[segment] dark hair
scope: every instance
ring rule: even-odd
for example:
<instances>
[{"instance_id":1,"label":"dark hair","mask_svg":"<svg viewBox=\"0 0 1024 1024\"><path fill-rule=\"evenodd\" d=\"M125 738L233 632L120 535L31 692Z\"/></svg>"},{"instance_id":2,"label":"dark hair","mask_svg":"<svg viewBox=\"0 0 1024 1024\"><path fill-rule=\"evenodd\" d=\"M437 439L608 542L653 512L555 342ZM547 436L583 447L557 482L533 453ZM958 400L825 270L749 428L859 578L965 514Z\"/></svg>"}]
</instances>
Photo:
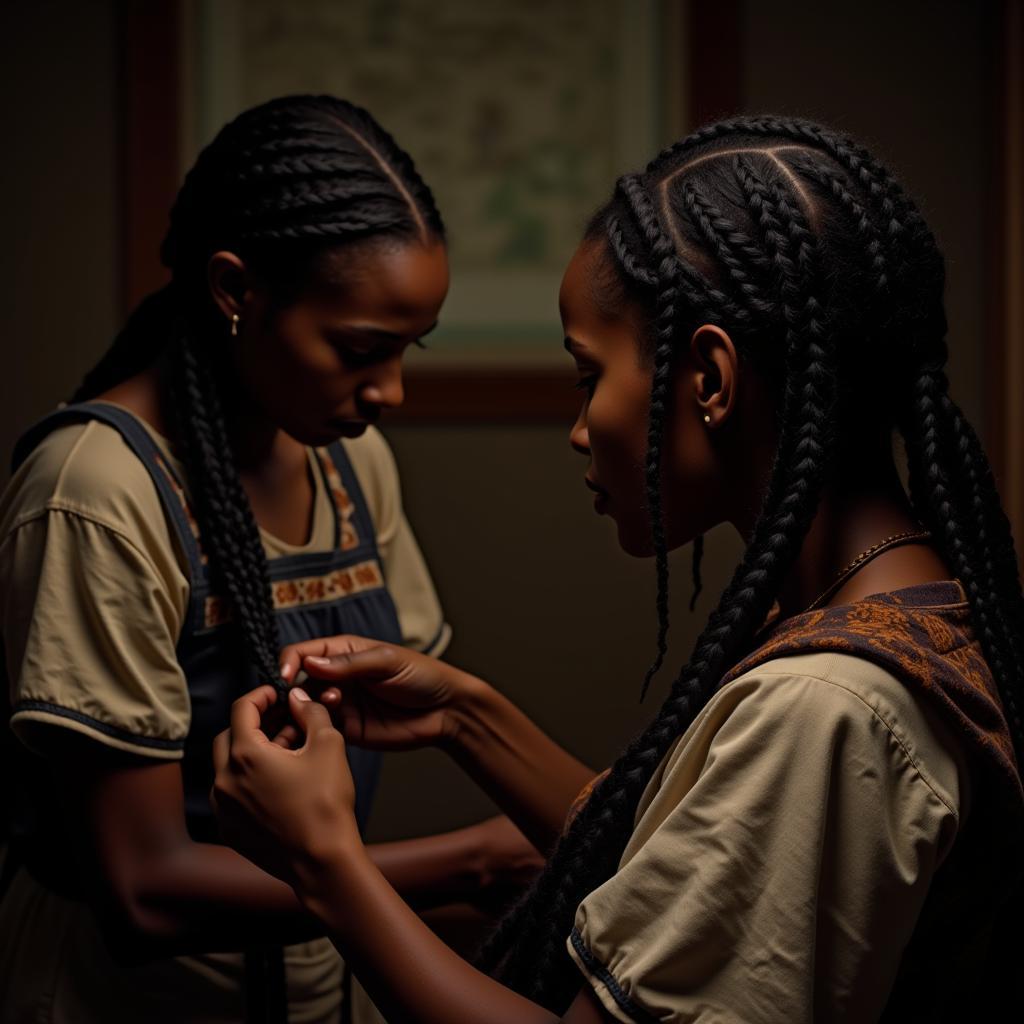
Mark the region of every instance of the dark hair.
<instances>
[{"instance_id":1,"label":"dark hair","mask_svg":"<svg viewBox=\"0 0 1024 1024\"><path fill-rule=\"evenodd\" d=\"M667 564L659 482L663 437L670 410L671 380L676 349L702 322L720 325L777 390L778 446L763 503L744 556L655 719L627 748L575 817L531 891L500 925L481 957L484 968L500 967L507 983L557 1012L564 1012L581 980L564 947L579 902L614 873L630 835L639 800L657 765L709 699L720 679L746 650L800 549L837 453L852 439L851 424L864 422L865 394L881 439L897 426L906 441L911 504L968 593L974 627L1005 704L1018 759L1024 755L1021 719L1024 606L1010 530L978 438L947 390L943 259L921 215L893 177L863 147L820 126L802 120L764 117L712 124L661 153L641 174L625 175L588 230L589 238L605 242L622 297L640 303L651 323L645 351L652 367L646 483L657 569L659 626L658 653L644 686L663 661L667 624Z\"/></svg>"},{"instance_id":2,"label":"dark hair","mask_svg":"<svg viewBox=\"0 0 1024 1024\"><path fill-rule=\"evenodd\" d=\"M221 130L188 173L171 213L169 230L161 248L161 260L172 272L172 283L142 301L101 361L88 373L72 400L89 400L152 364L161 352L168 352L177 424L203 538L216 578L226 592L249 661L262 679L281 685L278 663L280 645L264 552L256 522L236 469L222 411L227 325L210 297L205 275L210 255L222 248L236 253L261 275L277 300L286 301L342 249L383 240L444 240L444 228L432 196L410 158L364 109L326 95L279 98L245 112Z\"/></svg>"}]
</instances>

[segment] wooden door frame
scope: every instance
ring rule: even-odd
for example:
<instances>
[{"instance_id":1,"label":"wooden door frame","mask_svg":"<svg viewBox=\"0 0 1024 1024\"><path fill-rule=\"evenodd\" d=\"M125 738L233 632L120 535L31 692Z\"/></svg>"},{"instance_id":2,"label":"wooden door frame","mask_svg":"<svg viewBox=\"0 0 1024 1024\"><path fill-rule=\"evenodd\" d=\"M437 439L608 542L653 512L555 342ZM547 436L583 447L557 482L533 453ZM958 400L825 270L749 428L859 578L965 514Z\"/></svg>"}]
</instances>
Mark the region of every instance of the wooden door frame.
<instances>
[{"instance_id":1,"label":"wooden door frame","mask_svg":"<svg viewBox=\"0 0 1024 1024\"><path fill-rule=\"evenodd\" d=\"M986 417L984 428L986 446L1017 545L1018 561L1024 568L1024 372L1024 6L1016 0L1003 0L993 6L991 25L993 59L991 141L993 184L987 214L990 260L988 275L990 284L989 319L984 348L984 380Z\"/></svg>"}]
</instances>

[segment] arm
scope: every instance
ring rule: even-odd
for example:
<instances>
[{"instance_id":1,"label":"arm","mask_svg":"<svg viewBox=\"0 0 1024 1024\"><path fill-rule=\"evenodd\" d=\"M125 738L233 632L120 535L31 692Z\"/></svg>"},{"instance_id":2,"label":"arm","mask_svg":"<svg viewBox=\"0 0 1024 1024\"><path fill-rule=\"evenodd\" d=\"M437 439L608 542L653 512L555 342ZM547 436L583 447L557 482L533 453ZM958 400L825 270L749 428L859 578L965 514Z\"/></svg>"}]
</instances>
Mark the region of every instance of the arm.
<instances>
[{"instance_id":1,"label":"arm","mask_svg":"<svg viewBox=\"0 0 1024 1024\"><path fill-rule=\"evenodd\" d=\"M522 890L543 866L543 861L527 838L503 815L465 828L426 837L370 845L365 848L368 856L389 884L412 906L421 911L456 902L478 903L508 897L510 892Z\"/></svg>"},{"instance_id":2,"label":"arm","mask_svg":"<svg viewBox=\"0 0 1024 1024\"><path fill-rule=\"evenodd\" d=\"M390 886L358 844L358 837L349 836L318 858L305 860L296 872L296 888L308 909L323 922L333 941L388 1021L415 1024L477 1024L484 1019L491 1024L549 1024L561 1020L574 1024L600 1024L614 1019L605 1011L588 986L584 986L563 1018L519 995L471 966L430 931Z\"/></svg>"},{"instance_id":3,"label":"arm","mask_svg":"<svg viewBox=\"0 0 1024 1024\"><path fill-rule=\"evenodd\" d=\"M551 850L561 833L569 810L577 796L595 773L552 740L509 700L481 680L473 678L450 710L451 736L445 747L456 761L523 830L541 851Z\"/></svg>"},{"instance_id":4,"label":"arm","mask_svg":"<svg viewBox=\"0 0 1024 1024\"><path fill-rule=\"evenodd\" d=\"M337 726L349 742L370 748L397 750L436 745L447 751L473 777L542 852L553 847L575 798L595 773L552 740L506 698L482 680L441 661L397 646L355 637L343 636L292 645L282 655L282 674L287 681L294 678L301 667L324 688L319 698L331 711Z\"/></svg>"},{"instance_id":5,"label":"arm","mask_svg":"<svg viewBox=\"0 0 1024 1024\"><path fill-rule=\"evenodd\" d=\"M77 739L61 744L54 771L86 887L110 943L121 959L138 960L187 952L237 950L257 942L297 942L323 933L322 927L302 908L290 888L230 848L193 841L186 830L181 771L178 763L158 763L116 756L91 742Z\"/></svg>"},{"instance_id":6,"label":"arm","mask_svg":"<svg viewBox=\"0 0 1024 1024\"><path fill-rule=\"evenodd\" d=\"M259 728L260 715L276 697L266 686L235 703L231 736L221 734L214 749L217 771L215 802L228 838L290 879L307 908L324 922L333 940L389 1021L422 1024L551 1024L560 1019L576 1024L599 1024L612 1019L588 990L581 991L563 1019L474 969L431 933L388 884L362 847L352 812L354 790L345 770L344 739L331 725L327 711L296 691L292 698L293 715L306 732L306 743L298 750L287 750L270 742Z\"/></svg>"},{"instance_id":7,"label":"arm","mask_svg":"<svg viewBox=\"0 0 1024 1024\"><path fill-rule=\"evenodd\" d=\"M82 738L68 737L55 746L61 751L56 761L57 788L64 798L64 813L79 844L78 854L91 896L111 942L122 957L134 959L185 952L239 950L255 943L293 943L323 934L323 925L305 911L289 887L228 847L193 841L186 830L180 767L175 763L154 763L117 756ZM417 908L477 896L493 884L524 883L540 864L528 842L503 818L440 835L367 847L367 854L390 884Z\"/></svg>"}]
</instances>

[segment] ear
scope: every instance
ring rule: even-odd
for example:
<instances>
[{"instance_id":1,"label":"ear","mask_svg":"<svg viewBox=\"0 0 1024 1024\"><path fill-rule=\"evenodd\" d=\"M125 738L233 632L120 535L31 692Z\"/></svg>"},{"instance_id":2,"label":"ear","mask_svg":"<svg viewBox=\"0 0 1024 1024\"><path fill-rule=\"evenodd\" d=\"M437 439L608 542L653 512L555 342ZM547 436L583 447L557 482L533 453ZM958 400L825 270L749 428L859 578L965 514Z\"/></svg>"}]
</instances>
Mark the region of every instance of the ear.
<instances>
[{"instance_id":1,"label":"ear","mask_svg":"<svg viewBox=\"0 0 1024 1024\"><path fill-rule=\"evenodd\" d=\"M694 370L694 393L693 398L698 416L708 429L715 429L728 419L735 403L738 386L739 360L735 345L729 335L718 326L706 324L697 328L690 340L690 356Z\"/></svg>"},{"instance_id":2,"label":"ear","mask_svg":"<svg viewBox=\"0 0 1024 1024\"><path fill-rule=\"evenodd\" d=\"M207 269L207 282L213 300L229 322L235 316L242 317L244 308L250 293L250 276L245 264L237 255L229 251L219 251L210 256Z\"/></svg>"}]
</instances>

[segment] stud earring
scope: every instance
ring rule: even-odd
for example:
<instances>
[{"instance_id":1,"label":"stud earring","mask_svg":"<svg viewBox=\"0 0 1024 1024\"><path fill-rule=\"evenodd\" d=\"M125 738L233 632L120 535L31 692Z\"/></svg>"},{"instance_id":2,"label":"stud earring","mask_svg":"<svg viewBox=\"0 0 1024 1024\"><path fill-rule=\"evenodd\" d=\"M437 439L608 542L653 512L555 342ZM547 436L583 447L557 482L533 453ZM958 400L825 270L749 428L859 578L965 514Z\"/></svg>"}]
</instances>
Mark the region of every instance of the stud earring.
<instances>
[{"instance_id":1,"label":"stud earring","mask_svg":"<svg viewBox=\"0 0 1024 1024\"><path fill-rule=\"evenodd\" d=\"M230 332L231 337L237 337L238 333L239 315L237 314L232 314Z\"/></svg>"},{"instance_id":2,"label":"stud earring","mask_svg":"<svg viewBox=\"0 0 1024 1024\"><path fill-rule=\"evenodd\" d=\"M705 424L710 424L711 422L711 418L709 414L704 414L703 419Z\"/></svg>"}]
</instances>

